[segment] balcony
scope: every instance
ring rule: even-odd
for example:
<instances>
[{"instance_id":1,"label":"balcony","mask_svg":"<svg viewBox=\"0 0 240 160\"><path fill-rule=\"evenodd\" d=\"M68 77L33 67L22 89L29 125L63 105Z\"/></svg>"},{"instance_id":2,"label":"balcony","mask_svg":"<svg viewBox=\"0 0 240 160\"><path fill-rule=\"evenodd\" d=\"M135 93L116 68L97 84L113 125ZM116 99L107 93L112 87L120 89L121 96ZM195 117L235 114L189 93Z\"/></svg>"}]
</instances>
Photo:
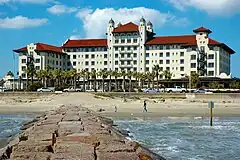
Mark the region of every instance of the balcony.
<instances>
[{"instance_id":1,"label":"balcony","mask_svg":"<svg viewBox=\"0 0 240 160\"><path fill-rule=\"evenodd\" d=\"M120 64L119 67L122 68L132 68L133 66L133 64Z\"/></svg>"},{"instance_id":2,"label":"balcony","mask_svg":"<svg viewBox=\"0 0 240 160\"><path fill-rule=\"evenodd\" d=\"M133 57L128 57L124 56L126 57L119 57L120 62L121 61L128 60L133 60Z\"/></svg>"}]
</instances>

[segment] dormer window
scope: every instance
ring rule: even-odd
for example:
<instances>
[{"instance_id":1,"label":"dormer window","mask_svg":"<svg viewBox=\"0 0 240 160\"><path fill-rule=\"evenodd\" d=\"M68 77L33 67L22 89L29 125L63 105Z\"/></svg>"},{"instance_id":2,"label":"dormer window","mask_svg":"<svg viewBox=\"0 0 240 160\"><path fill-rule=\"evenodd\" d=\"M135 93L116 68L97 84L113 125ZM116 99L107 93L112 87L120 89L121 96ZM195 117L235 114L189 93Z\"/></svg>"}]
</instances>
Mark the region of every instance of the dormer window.
<instances>
[{"instance_id":1,"label":"dormer window","mask_svg":"<svg viewBox=\"0 0 240 160\"><path fill-rule=\"evenodd\" d=\"M201 36L203 33L200 33Z\"/></svg>"}]
</instances>

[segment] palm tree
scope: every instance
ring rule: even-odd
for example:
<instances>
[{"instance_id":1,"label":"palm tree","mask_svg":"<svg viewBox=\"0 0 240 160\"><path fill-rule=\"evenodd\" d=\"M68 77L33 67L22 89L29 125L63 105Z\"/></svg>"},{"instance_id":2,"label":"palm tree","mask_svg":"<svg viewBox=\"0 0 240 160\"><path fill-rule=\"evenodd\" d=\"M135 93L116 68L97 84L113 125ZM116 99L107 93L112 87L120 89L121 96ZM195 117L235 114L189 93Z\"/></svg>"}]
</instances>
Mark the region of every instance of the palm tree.
<instances>
[{"instance_id":1,"label":"palm tree","mask_svg":"<svg viewBox=\"0 0 240 160\"><path fill-rule=\"evenodd\" d=\"M200 82L199 78L199 74L195 72L191 73L189 82L190 84L189 88L192 89L193 88L197 88Z\"/></svg>"},{"instance_id":2,"label":"palm tree","mask_svg":"<svg viewBox=\"0 0 240 160\"><path fill-rule=\"evenodd\" d=\"M148 81L148 88L150 88L150 82L152 78L152 76L150 72L147 72L146 74L146 78Z\"/></svg>"},{"instance_id":3,"label":"palm tree","mask_svg":"<svg viewBox=\"0 0 240 160\"><path fill-rule=\"evenodd\" d=\"M128 71L127 74L126 74L129 80L129 92L133 91L132 90L132 80L133 72L132 71Z\"/></svg>"},{"instance_id":4,"label":"palm tree","mask_svg":"<svg viewBox=\"0 0 240 160\"><path fill-rule=\"evenodd\" d=\"M96 70L93 70L91 73L92 80L93 78L94 80L93 88L95 92L97 91L96 88L97 74Z\"/></svg>"},{"instance_id":5,"label":"palm tree","mask_svg":"<svg viewBox=\"0 0 240 160\"><path fill-rule=\"evenodd\" d=\"M107 73L109 77L109 85L108 83L109 88L109 92L113 91L112 90L112 81L113 71L111 70L107 72Z\"/></svg>"},{"instance_id":6,"label":"palm tree","mask_svg":"<svg viewBox=\"0 0 240 160\"><path fill-rule=\"evenodd\" d=\"M139 73L140 83L140 89L143 89L143 84L144 86L146 79L147 81L147 74L143 73Z\"/></svg>"},{"instance_id":7,"label":"palm tree","mask_svg":"<svg viewBox=\"0 0 240 160\"><path fill-rule=\"evenodd\" d=\"M123 76L123 82L122 86L124 93L125 91L125 78L127 74L125 70L122 70L120 74L121 76L122 78Z\"/></svg>"},{"instance_id":8,"label":"palm tree","mask_svg":"<svg viewBox=\"0 0 240 160\"><path fill-rule=\"evenodd\" d=\"M76 82L77 70L75 68L70 71L71 83L74 87L75 90L76 88Z\"/></svg>"},{"instance_id":9,"label":"palm tree","mask_svg":"<svg viewBox=\"0 0 240 160\"><path fill-rule=\"evenodd\" d=\"M99 71L98 74L101 78L102 76L102 90L104 93L105 89L105 79L107 76L107 71L103 69Z\"/></svg>"},{"instance_id":10,"label":"palm tree","mask_svg":"<svg viewBox=\"0 0 240 160\"><path fill-rule=\"evenodd\" d=\"M90 79L91 73L87 71L85 73L87 81L87 85L88 83L87 88L88 89L90 89Z\"/></svg>"},{"instance_id":11,"label":"palm tree","mask_svg":"<svg viewBox=\"0 0 240 160\"><path fill-rule=\"evenodd\" d=\"M235 81L230 82L229 87L232 89L238 89L240 87L240 83L234 80Z\"/></svg>"},{"instance_id":12,"label":"palm tree","mask_svg":"<svg viewBox=\"0 0 240 160\"><path fill-rule=\"evenodd\" d=\"M81 70L80 74L79 72L79 77L82 77L83 79L83 91L85 91L86 87L85 86L86 74L86 70Z\"/></svg>"},{"instance_id":13,"label":"palm tree","mask_svg":"<svg viewBox=\"0 0 240 160\"><path fill-rule=\"evenodd\" d=\"M139 89L139 77L140 79L138 72L134 71L132 74L133 78L135 78L135 82L134 86L138 88L136 89Z\"/></svg>"},{"instance_id":14,"label":"palm tree","mask_svg":"<svg viewBox=\"0 0 240 160\"><path fill-rule=\"evenodd\" d=\"M117 79L120 75L117 71L113 71L112 73L112 77L113 75L115 79L115 90L117 91L118 90L118 86Z\"/></svg>"},{"instance_id":15,"label":"palm tree","mask_svg":"<svg viewBox=\"0 0 240 160\"><path fill-rule=\"evenodd\" d=\"M169 70L165 70L164 69L163 74L165 76L165 80L166 79L170 81L172 76L172 74Z\"/></svg>"},{"instance_id":16,"label":"palm tree","mask_svg":"<svg viewBox=\"0 0 240 160\"><path fill-rule=\"evenodd\" d=\"M159 89L159 75L160 69L159 65L154 65L152 70L153 70L154 75L156 76L157 82L157 89Z\"/></svg>"},{"instance_id":17,"label":"palm tree","mask_svg":"<svg viewBox=\"0 0 240 160\"><path fill-rule=\"evenodd\" d=\"M19 87L18 89L21 90L22 77L20 75L18 79Z\"/></svg>"},{"instance_id":18,"label":"palm tree","mask_svg":"<svg viewBox=\"0 0 240 160\"><path fill-rule=\"evenodd\" d=\"M33 80L36 73L36 71L34 67L34 66L29 65L24 71L27 76L27 87L28 85L28 78L31 77L31 82L33 85Z\"/></svg>"}]
</instances>

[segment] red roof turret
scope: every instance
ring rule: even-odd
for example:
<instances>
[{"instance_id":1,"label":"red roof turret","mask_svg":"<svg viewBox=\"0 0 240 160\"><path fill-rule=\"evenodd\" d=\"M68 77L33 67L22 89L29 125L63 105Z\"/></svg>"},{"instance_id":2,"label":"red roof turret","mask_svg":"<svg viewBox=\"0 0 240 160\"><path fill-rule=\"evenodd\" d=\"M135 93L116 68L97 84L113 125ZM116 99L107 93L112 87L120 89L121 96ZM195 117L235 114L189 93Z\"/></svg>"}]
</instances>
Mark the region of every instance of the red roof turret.
<instances>
[{"instance_id":1,"label":"red roof turret","mask_svg":"<svg viewBox=\"0 0 240 160\"><path fill-rule=\"evenodd\" d=\"M209 34L213 32L209 29L202 27L199 28L192 31L195 33L202 32L207 32Z\"/></svg>"}]
</instances>

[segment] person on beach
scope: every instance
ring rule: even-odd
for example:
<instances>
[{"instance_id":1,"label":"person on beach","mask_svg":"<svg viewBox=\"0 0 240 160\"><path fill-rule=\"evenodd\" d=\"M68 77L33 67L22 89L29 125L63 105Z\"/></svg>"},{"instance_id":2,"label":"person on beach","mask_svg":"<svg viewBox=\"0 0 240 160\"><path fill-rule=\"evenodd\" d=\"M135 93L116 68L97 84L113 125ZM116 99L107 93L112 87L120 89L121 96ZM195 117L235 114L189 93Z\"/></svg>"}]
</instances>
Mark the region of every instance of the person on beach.
<instances>
[{"instance_id":1,"label":"person on beach","mask_svg":"<svg viewBox=\"0 0 240 160\"><path fill-rule=\"evenodd\" d=\"M115 104L114 109L115 107L115 112L117 112L117 106Z\"/></svg>"},{"instance_id":2,"label":"person on beach","mask_svg":"<svg viewBox=\"0 0 240 160\"><path fill-rule=\"evenodd\" d=\"M144 99L144 105L143 106L144 112L148 112L147 109L146 99L145 101Z\"/></svg>"}]
</instances>

